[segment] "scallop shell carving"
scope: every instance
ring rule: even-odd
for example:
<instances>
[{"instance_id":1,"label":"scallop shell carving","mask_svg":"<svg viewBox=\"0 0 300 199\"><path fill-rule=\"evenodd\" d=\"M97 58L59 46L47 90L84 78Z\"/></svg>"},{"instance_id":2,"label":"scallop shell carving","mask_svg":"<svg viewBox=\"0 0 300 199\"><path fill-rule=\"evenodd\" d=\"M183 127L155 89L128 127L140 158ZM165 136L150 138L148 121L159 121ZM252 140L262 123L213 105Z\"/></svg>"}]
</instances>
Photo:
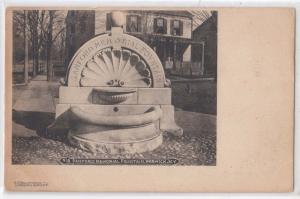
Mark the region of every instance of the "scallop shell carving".
<instances>
[{"instance_id":1,"label":"scallop shell carving","mask_svg":"<svg viewBox=\"0 0 300 199\"><path fill-rule=\"evenodd\" d=\"M106 87L152 87L152 77L149 68L145 62L141 59L139 55L126 49L114 50L108 48L99 52L90 60L87 63L81 74L80 82L81 86Z\"/></svg>"}]
</instances>

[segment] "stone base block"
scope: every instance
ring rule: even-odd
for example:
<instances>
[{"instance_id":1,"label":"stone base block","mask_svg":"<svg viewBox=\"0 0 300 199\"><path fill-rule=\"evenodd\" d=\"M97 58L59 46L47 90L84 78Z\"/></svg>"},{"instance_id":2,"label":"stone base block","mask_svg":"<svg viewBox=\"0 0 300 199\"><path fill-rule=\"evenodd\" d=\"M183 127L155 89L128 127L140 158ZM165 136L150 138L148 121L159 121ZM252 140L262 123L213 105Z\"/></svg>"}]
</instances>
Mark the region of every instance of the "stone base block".
<instances>
[{"instance_id":1,"label":"stone base block","mask_svg":"<svg viewBox=\"0 0 300 199\"><path fill-rule=\"evenodd\" d=\"M90 151L94 153L120 154L125 154L142 153L147 151L151 151L155 149L161 145L163 141L163 138L161 133L158 134L153 137L146 139L127 142L115 142L99 140L99 141L95 140L91 140L80 136L74 135L70 132L68 137L71 144L84 150Z\"/></svg>"},{"instance_id":2,"label":"stone base block","mask_svg":"<svg viewBox=\"0 0 300 199\"><path fill-rule=\"evenodd\" d=\"M59 89L59 103L62 104L98 104L107 105L108 103L100 99L95 94L93 90L100 89L107 89L108 87L70 87L61 86ZM135 88L136 92L132 93L132 96L127 99L126 101L118 103L117 104L147 105L148 104L156 105L165 104L171 104L171 88ZM112 91L121 89L118 87L109 87L109 88ZM124 90L128 89L128 88L124 88Z\"/></svg>"},{"instance_id":3,"label":"stone base block","mask_svg":"<svg viewBox=\"0 0 300 199\"><path fill-rule=\"evenodd\" d=\"M160 127L161 131L165 132L170 133L176 136L182 136L183 134L183 129L176 124L174 116L174 106L172 105L161 105L161 107L163 114L161 119L160 120Z\"/></svg>"},{"instance_id":4,"label":"stone base block","mask_svg":"<svg viewBox=\"0 0 300 199\"><path fill-rule=\"evenodd\" d=\"M77 125L73 125L71 128L70 133L75 136L80 137L84 139L105 142L112 142L116 143L123 142L129 143L130 142L137 142L143 140L147 140L157 136L159 133L158 125L154 123L149 124L141 126L122 127L110 126L102 126L84 123L78 123Z\"/></svg>"},{"instance_id":5,"label":"stone base block","mask_svg":"<svg viewBox=\"0 0 300 199\"><path fill-rule=\"evenodd\" d=\"M150 104L158 105L163 104L171 104L171 88L138 88L138 104L145 104L143 105Z\"/></svg>"}]
</instances>

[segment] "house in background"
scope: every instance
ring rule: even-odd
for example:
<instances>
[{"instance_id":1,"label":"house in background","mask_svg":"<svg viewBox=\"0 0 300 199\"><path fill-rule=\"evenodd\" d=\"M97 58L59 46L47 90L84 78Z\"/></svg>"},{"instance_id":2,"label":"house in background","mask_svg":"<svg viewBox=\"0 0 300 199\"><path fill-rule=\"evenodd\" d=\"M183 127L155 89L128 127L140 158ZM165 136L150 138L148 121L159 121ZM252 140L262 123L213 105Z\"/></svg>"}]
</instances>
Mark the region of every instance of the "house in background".
<instances>
[{"instance_id":1,"label":"house in background","mask_svg":"<svg viewBox=\"0 0 300 199\"><path fill-rule=\"evenodd\" d=\"M210 71L205 69L205 52L208 45L204 45L206 41L204 37L199 37L195 34L201 34L202 28L194 30L193 25L193 13L186 11L167 11L161 10L157 11L151 10L145 10L141 11L135 10L129 10L127 11L123 11L126 18L126 23L123 28L125 33L132 35L139 38L149 45L157 54L163 64L167 76L171 75L188 76L200 77L206 74L205 71ZM109 33L111 29L111 21L110 10L105 11L101 10L90 11L86 10L69 11L66 20L66 63L70 63L69 62L76 51L82 44L96 35L104 33Z\"/></svg>"},{"instance_id":2,"label":"house in background","mask_svg":"<svg viewBox=\"0 0 300 199\"><path fill-rule=\"evenodd\" d=\"M193 41L203 42L203 46L196 45L192 45L192 63L203 62L205 67L202 68L202 75L216 77L217 73L217 13L216 11L212 11L210 17L200 25L193 31L192 36ZM200 53L203 57L198 56Z\"/></svg>"},{"instance_id":3,"label":"house in background","mask_svg":"<svg viewBox=\"0 0 300 199\"><path fill-rule=\"evenodd\" d=\"M123 12L126 17L126 24L123 28L125 33L132 35L139 38L149 45L157 54L163 64L167 74L176 69L177 66L180 67L176 62L190 62L191 54L191 49L187 47L191 44L192 17L191 13L184 11L143 11L131 10ZM95 33L97 34L110 31L110 12L96 11L95 17L96 21ZM106 22L104 26L104 22Z\"/></svg>"},{"instance_id":4,"label":"house in background","mask_svg":"<svg viewBox=\"0 0 300 199\"><path fill-rule=\"evenodd\" d=\"M74 54L80 47L83 44L95 35L95 13L94 11L82 10L71 10L73 11L68 11L65 21L66 21L66 50L65 54L66 56L65 61L67 66Z\"/></svg>"}]
</instances>

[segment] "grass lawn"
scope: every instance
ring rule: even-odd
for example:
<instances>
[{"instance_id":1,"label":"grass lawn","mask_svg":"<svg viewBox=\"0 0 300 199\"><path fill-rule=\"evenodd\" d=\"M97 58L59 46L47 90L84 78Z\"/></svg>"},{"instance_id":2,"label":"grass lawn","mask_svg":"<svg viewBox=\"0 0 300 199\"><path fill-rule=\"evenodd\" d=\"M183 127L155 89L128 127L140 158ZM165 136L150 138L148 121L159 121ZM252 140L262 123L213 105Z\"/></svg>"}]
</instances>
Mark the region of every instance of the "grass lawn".
<instances>
[{"instance_id":1,"label":"grass lawn","mask_svg":"<svg viewBox=\"0 0 300 199\"><path fill-rule=\"evenodd\" d=\"M214 81L200 81L198 82L189 83L173 82L172 85L172 104L177 108L188 111L197 112L216 115L217 111L216 105L217 103L217 96L216 98L217 93L216 82Z\"/></svg>"}]
</instances>

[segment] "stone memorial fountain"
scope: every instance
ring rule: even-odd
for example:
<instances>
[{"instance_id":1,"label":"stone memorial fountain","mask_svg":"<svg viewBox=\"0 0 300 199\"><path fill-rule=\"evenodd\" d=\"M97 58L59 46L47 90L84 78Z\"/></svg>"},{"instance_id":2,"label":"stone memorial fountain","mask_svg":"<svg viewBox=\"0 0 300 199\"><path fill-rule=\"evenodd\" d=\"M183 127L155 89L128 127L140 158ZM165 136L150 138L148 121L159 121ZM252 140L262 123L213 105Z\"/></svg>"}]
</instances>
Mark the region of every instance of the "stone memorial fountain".
<instances>
[{"instance_id":1,"label":"stone memorial fountain","mask_svg":"<svg viewBox=\"0 0 300 199\"><path fill-rule=\"evenodd\" d=\"M174 121L174 108L171 103L171 88L167 85L163 67L156 53L145 43L139 39L124 33L123 32L124 17L121 12L113 12L111 33L98 35L88 41L78 49L69 64L66 78L64 84L59 89L59 102L56 107L56 119L49 129L68 128L68 138L71 144L82 149L97 153L121 154L126 153L138 153L153 150L163 143L163 138L162 133L166 132L178 135L182 135L183 131Z\"/></svg>"}]
</instances>

